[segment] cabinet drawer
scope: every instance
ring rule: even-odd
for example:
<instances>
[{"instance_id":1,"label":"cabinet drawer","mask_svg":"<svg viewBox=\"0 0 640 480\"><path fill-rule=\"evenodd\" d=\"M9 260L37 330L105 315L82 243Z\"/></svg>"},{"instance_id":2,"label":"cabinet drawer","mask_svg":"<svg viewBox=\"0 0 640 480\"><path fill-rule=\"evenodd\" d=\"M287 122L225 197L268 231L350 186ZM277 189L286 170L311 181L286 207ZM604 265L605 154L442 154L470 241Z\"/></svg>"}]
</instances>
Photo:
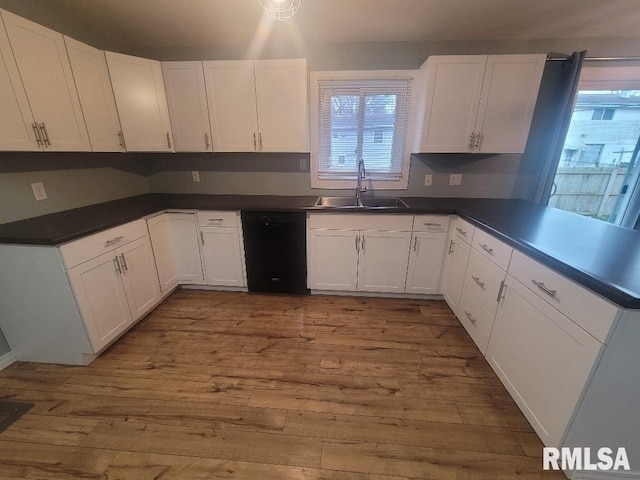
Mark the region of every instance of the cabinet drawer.
<instances>
[{"instance_id":1,"label":"cabinet drawer","mask_svg":"<svg viewBox=\"0 0 640 480\"><path fill-rule=\"evenodd\" d=\"M476 228L473 235L473 247L483 255L488 258L501 268L506 271L510 261L513 249L489 234L480 229Z\"/></svg>"},{"instance_id":2,"label":"cabinet drawer","mask_svg":"<svg viewBox=\"0 0 640 480\"><path fill-rule=\"evenodd\" d=\"M197 218L199 226L235 227L239 225L238 213L234 211L197 211Z\"/></svg>"},{"instance_id":3,"label":"cabinet drawer","mask_svg":"<svg viewBox=\"0 0 640 480\"><path fill-rule=\"evenodd\" d=\"M464 241L469 244L471 244L474 233L475 227L468 222L458 217L453 225L453 232L456 236Z\"/></svg>"},{"instance_id":4,"label":"cabinet drawer","mask_svg":"<svg viewBox=\"0 0 640 480\"><path fill-rule=\"evenodd\" d=\"M107 252L111 251L120 246L142 237L148 234L145 220L141 219L97 233L66 244L60 247L61 254L67 268L71 268Z\"/></svg>"},{"instance_id":5,"label":"cabinet drawer","mask_svg":"<svg viewBox=\"0 0 640 480\"><path fill-rule=\"evenodd\" d=\"M413 223L413 232L447 232L449 223L449 217L442 215L415 215Z\"/></svg>"},{"instance_id":6,"label":"cabinet drawer","mask_svg":"<svg viewBox=\"0 0 640 480\"><path fill-rule=\"evenodd\" d=\"M514 251L509 269L510 274L538 296L564 314L600 341L605 342L608 333L618 311L617 307L558 273L540 264L518 251Z\"/></svg>"},{"instance_id":7,"label":"cabinet drawer","mask_svg":"<svg viewBox=\"0 0 640 480\"><path fill-rule=\"evenodd\" d=\"M465 287L463 290L459 309L460 321L474 341L484 355L486 352L494 321L494 314L490 313L482 304L478 298Z\"/></svg>"},{"instance_id":8,"label":"cabinet drawer","mask_svg":"<svg viewBox=\"0 0 640 480\"><path fill-rule=\"evenodd\" d=\"M472 249L470 255L467 267L464 283L464 287L473 293L482 303L491 315L495 315L498 304L498 296L502 283L506 276L506 272L493 263L476 250Z\"/></svg>"},{"instance_id":9,"label":"cabinet drawer","mask_svg":"<svg viewBox=\"0 0 640 480\"><path fill-rule=\"evenodd\" d=\"M356 214L341 213L337 214L310 214L306 225L310 229L362 230L393 231L411 231L413 223L413 215L377 214Z\"/></svg>"}]
</instances>

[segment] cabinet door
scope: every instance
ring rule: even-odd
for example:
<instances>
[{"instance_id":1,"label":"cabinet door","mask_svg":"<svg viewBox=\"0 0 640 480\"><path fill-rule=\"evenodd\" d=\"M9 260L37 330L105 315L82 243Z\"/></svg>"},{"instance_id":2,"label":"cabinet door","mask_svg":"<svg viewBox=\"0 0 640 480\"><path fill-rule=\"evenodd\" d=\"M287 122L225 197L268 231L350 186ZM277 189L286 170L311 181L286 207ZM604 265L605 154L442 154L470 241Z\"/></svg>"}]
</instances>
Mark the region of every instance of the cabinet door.
<instances>
[{"instance_id":1,"label":"cabinet door","mask_svg":"<svg viewBox=\"0 0 640 480\"><path fill-rule=\"evenodd\" d=\"M263 60L255 61L255 82L259 130L259 150L266 152L309 152L308 102L307 89L308 82L307 75L307 65L305 59L288 59L286 60Z\"/></svg>"},{"instance_id":2,"label":"cabinet door","mask_svg":"<svg viewBox=\"0 0 640 480\"><path fill-rule=\"evenodd\" d=\"M250 152L258 150L258 131L256 105L256 98L253 61L239 61L211 61L203 62L206 88L214 151L219 152Z\"/></svg>"},{"instance_id":3,"label":"cabinet door","mask_svg":"<svg viewBox=\"0 0 640 480\"><path fill-rule=\"evenodd\" d=\"M411 232L375 231L362 231L361 236L361 249L358 266L358 291L403 293L405 289L411 237Z\"/></svg>"},{"instance_id":4,"label":"cabinet door","mask_svg":"<svg viewBox=\"0 0 640 480\"><path fill-rule=\"evenodd\" d=\"M168 213L171 241L177 267L178 281L181 284L203 284L205 280L204 278L203 267L201 259L200 246L198 239L198 232L194 213Z\"/></svg>"},{"instance_id":5,"label":"cabinet door","mask_svg":"<svg viewBox=\"0 0 640 480\"><path fill-rule=\"evenodd\" d=\"M450 245L447 277L443 289L444 299L456 315L458 315L458 308L465 276L467 264L471 247L470 245L456 237L455 236Z\"/></svg>"},{"instance_id":6,"label":"cabinet door","mask_svg":"<svg viewBox=\"0 0 640 480\"><path fill-rule=\"evenodd\" d=\"M133 322L122 280L122 268L117 264L115 255L111 251L67 271L87 332L93 352L97 352L123 332Z\"/></svg>"},{"instance_id":7,"label":"cabinet door","mask_svg":"<svg viewBox=\"0 0 640 480\"><path fill-rule=\"evenodd\" d=\"M308 285L309 289L344 291L356 291L358 276L358 255L360 247L360 236L358 231L344 230L333 230L311 229L308 233L308 247L307 251L308 273Z\"/></svg>"},{"instance_id":8,"label":"cabinet door","mask_svg":"<svg viewBox=\"0 0 640 480\"><path fill-rule=\"evenodd\" d=\"M163 294L170 291L178 285L179 277L176 255L176 248L173 241L171 225L169 214L165 213L154 217L147 220L148 227L154 255L156 267L160 284L160 289Z\"/></svg>"},{"instance_id":9,"label":"cabinet door","mask_svg":"<svg viewBox=\"0 0 640 480\"><path fill-rule=\"evenodd\" d=\"M162 62L162 68L175 147L176 152L212 152L211 136L202 62L198 61Z\"/></svg>"},{"instance_id":10,"label":"cabinet door","mask_svg":"<svg viewBox=\"0 0 640 480\"><path fill-rule=\"evenodd\" d=\"M24 151L35 150L41 150L36 141L33 129L34 121L27 98L15 61L3 23L0 20L0 146L0 150L20 150Z\"/></svg>"},{"instance_id":11,"label":"cabinet door","mask_svg":"<svg viewBox=\"0 0 640 480\"><path fill-rule=\"evenodd\" d=\"M124 150L120 125L106 62L104 52L68 37L64 38L73 74L93 152L119 152Z\"/></svg>"},{"instance_id":12,"label":"cabinet door","mask_svg":"<svg viewBox=\"0 0 640 480\"><path fill-rule=\"evenodd\" d=\"M106 58L127 151L157 151L162 152L173 151L173 142L160 62L132 56L110 52L106 52Z\"/></svg>"},{"instance_id":13,"label":"cabinet door","mask_svg":"<svg viewBox=\"0 0 640 480\"><path fill-rule=\"evenodd\" d=\"M46 149L53 151L92 151L63 38L61 34L2 10L2 15L13 52L35 121L41 125L41 134L46 142Z\"/></svg>"},{"instance_id":14,"label":"cabinet door","mask_svg":"<svg viewBox=\"0 0 640 480\"><path fill-rule=\"evenodd\" d=\"M246 286L241 250L240 236L237 228L217 227L208 227L200 229L202 248L202 253L206 280L206 284L211 285L239 287Z\"/></svg>"},{"instance_id":15,"label":"cabinet door","mask_svg":"<svg viewBox=\"0 0 640 480\"><path fill-rule=\"evenodd\" d=\"M443 260L446 237L445 233L414 232L412 239L411 247L405 292L417 294L438 294L440 277Z\"/></svg>"},{"instance_id":16,"label":"cabinet door","mask_svg":"<svg viewBox=\"0 0 640 480\"><path fill-rule=\"evenodd\" d=\"M434 56L429 58L421 75L423 86L426 90L425 112L421 145L421 152L470 152L471 135L474 131L480 99L487 56L457 55L455 56Z\"/></svg>"},{"instance_id":17,"label":"cabinet door","mask_svg":"<svg viewBox=\"0 0 640 480\"><path fill-rule=\"evenodd\" d=\"M554 447L559 445L601 347L599 342L512 277L508 275L505 301L496 319L487 350L488 361L538 434L545 445Z\"/></svg>"},{"instance_id":18,"label":"cabinet door","mask_svg":"<svg viewBox=\"0 0 640 480\"><path fill-rule=\"evenodd\" d=\"M151 244L148 237L143 237L114 251L123 271L122 278L131 315L134 321L140 318L160 301L161 294Z\"/></svg>"},{"instance_id":19,"label":"cabinet door","mask_svg":"<svg viewBox=\"0 0 640 480\"><path fill-rule=\"evenodd\" d=\"M481 134L478 152L499 153L524 153L547 55L495 55L488 58L477 122L476 133Z\"/></svg>"}]
</instances>

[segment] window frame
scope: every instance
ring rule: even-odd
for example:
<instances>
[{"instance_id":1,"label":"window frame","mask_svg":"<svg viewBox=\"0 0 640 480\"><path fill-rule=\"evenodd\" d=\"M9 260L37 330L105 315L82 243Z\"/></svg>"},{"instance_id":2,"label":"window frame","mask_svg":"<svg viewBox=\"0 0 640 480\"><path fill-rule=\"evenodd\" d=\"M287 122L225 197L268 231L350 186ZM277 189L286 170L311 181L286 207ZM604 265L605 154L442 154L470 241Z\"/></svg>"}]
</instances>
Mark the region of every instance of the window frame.
<instances>
[{"instance_id":1,"label":"window frame","mask_svg":"<svg viewBox=\"0 0 640 480\"><path fill-rule=\"evenodd\" d=\"M401 175L398 179L366 179L363 185L370 189L382 190L407 189L408 185L410 161L412 147L415 142L416 128L417 95L419 70L374 70L368 71L354 70L352 71L318 71L310 72L310 171L311 189L353 189L356 185L356 174L351 178L335 179L321 178L318 171L319 163L318 153L319 129L319 85L321 81L336 80L394 80L405 79L412 82L411 93L409 97L409 110L408 121Z\"/></svg>"}]
</instances>

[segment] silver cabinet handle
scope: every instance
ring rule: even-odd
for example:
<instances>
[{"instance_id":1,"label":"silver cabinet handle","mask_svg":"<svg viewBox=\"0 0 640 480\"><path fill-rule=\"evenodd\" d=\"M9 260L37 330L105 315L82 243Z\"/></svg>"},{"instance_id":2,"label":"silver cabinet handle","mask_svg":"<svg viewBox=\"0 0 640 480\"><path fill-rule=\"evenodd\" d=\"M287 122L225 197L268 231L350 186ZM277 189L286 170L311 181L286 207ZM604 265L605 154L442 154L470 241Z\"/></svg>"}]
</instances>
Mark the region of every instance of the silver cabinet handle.
<instances>
[{"instance_id":1,"label":"silver cabinet handle","mask_svg":"<svg viewBox=\"0 0 640 480\"><path fill-rule=\"evenodd\" d=\"M120 242L124 237L125 236L118 236L110 240L105 241L105 248L111 246Z\"/></svg>"},{"instance_id":2,"label":"silver cabinet handle","mask_svg":"<svg viewBox=\"0 0 640 480\"><path fill-rule=\"evenodd\" d=\"M126 271L128 271L128 267L124 254L120 254L120 258L122 261L123 270Z\"/></svg>"},{"instance_id":3,"label":"silver cabinet handle","mask_svg":"<svg viewBox=\"0 0 640 480\"><path fill-rule=\"evenodd\" d=\"M208 222L215 222L219 223L224 221L224 219L222 218L210 218L209 217Z\"/></svg>"},{"instance_id":4,"label":"silver cabinet handle","mask_svg":"<svg viewBox=\"0 0 640 480\"><path fill-rule=\"evenodd\" d=\"M44 147L44 145L39 128L38 129L38 124L34 122L32 125L36 139L36 142L39 147Z\"/></svg>"},{"instance_id":5,"label":"silver cabinet handle","mask_svg":"<svg viewBox=\"0 0 640 480\"><path fill-rule=\"evenodd\" d=\"M448 253L450 256L453 252L453 248L455 244L456 243L452 240L450 240L450 243Z\"/></svg>"},{"instance_id":6,"label":"silver cabinet handle","mask_svg":"<svg viewBox=\"0 0 640 480\"><path fill-rule=\"evenodd\" d=\"M480 279L480 277L474 276L472 276L472 278L477 284L480 288L484 290L485 288L485 282L482 282Z\"/></svg>"},{"instance_id":7,"label":"silver cabinet handle","mask_svg":"<svg viewBox=\"0 0 640 480\"><path fill-rule=\"evenodd\" d=\"M501 282L497 297L496 301L499 303L504 297L503 293L506 288L506 284L504 280Z\"/></svg>"},{"instance_id":8,"label":"silver cabinet handle","mask_svg":"<svg viewBox=\"0 0 640 480\"><path fill-rule=\"evenodd\" d=\"M549 288L545 286L544 282L540 282L533 279L530 281L535 284L538 288L550 296L554 298L556 297L557 293L557 291Z\"/></svg>"},{"instance_id":9,"label":"silver cabinet handle","mask_svg":"<svg viewBox=\"0 0 640 480\"><path fill-rule=\"evenodd\" d=\"M39 127L42 132L43 138L43 142L45 146L51 146L51 144L46 127L45 123L43 122L41 123L40 123Z\"/></svg>"},{"instance_id":10,"label":"silver cabinet handle","mask_svg":"<svg viewBox=\"0 0 640 480\"><path fill-rule=\"evenodd\" d=\"M117 132L117 135L119 139L119 143L122 149L125 150L126 150L126 146L124 138L123 131L121 130Z\"/></svg>"},{"instance_id":11,"label":"silver cabinet handle","mask_svg":"<svg viewBox=\"0 0 640 480\"><path fill-rule=\"evenodd\" d=\"M205 245L205 239L203 231L200 231L200 237L202 246L203 245Z\"/></svg>"},{"instance_id":12,"label":"silver cabinet handle","mask_svg":"<svg viewBox=\"0 0 640 480\"><path fill-rule=\"evenodd\" d=\"M205 149L208 150L209 150L210 146L209 139L209 133L207 132L205 132L204 137L205 145Z\"/></svg>"},{"instance_id":13,"label":"silver cabinet handle","mask_svg":"<svg viewBox=\"0 0 640 480\"><path fill-rule=\"evenodd\" d=\"M475 137L474 148L477 150L479 150L483 136L481 133L478 133Z\"/></svg>"},{"instance_id":14,"label":"silver cabinet handle","mask_svg":"<svg viewBox=\"0 0 640 480\"><path fill-rule=\"evenodd\" d=\"M458 227L456 227L456 230L462 235L466 237L467 236L467 232L464 230Z\"/></svg>"},{"instance_id":15,"label":"silver cabinet handle","mask_svg":"<svg viewBox=\"0 0 640 480\"><path fill-rule=\"evenodd\" d=\"M253 136L254 151L255 150L257 151L258 147L257 149L257 135L254 131Z\"/></svg>"},{"instance_id":16,"label":"silver cabinet handle","mask_svg":"<svg viewBox=\"0 0 640 480\"><path fill-rule=\"evenodd\" d=\"M365 240L365 236L363 233L362 238L362 250L364 254L365 252L365 244L366 246Z\"/></svg>"},{"instance_id":17,"label":"silver cabinet handle","mask_svg":"<svg viewBox=\"0 0 640 480\"><path fill-rule=\"evenodd\" d=\"M355 238L355 248L358 253L359 251L359 235L356 235Z\"/></svg>"},{"instance_id":18,"label":"silver cabinet handle","mask_svg":"<svg viewBox=\"0 0 640 480\"><path fill-rule=\"evenodd\" d=\"M415 252L417 248L417 243L418 237L416 237L418 236L414 237L413 247L413 251Z\"/></svg>"},{"instance_id":19,"label":"silver cabinet handle","mask_svg":"<svg viewBox=\"0 0 640 480\"><path fill-rule=\"evenodd\" d=\"M261 131L258 135L259 139L259 151L262 151L263 149L263 144L262 135Z\"/></svg>"},{"instance_id":20,"label":"silver cabinet handle","mask_svg":"<svg viewBox=\"0 0 640 480\"><path fill-rule=\"evenodd\" d=\"M114 257L113 260L113 264L114 262L116 272L120 275L122 275L122 271L118 260L117 257Z\"/></svg>"},{"instance_id":21,"label":"silver cabinet handle","mask_svg":"<svg viewBox=\"0 0 640 480\"><path fill-rule=\"evenodd\" d=\"M166 135L167 142L168 148L168 149L172 149L172 146L170 134L167 130Z\"/></svg>"},{"instance_id":22,"label":"silver cabinet handle","mask_svg":"<svg viewBox=\"0 0 640 480\"><path fill-rule=\"evenodd\" d=\"M467 317L471 323L475 326L477 324L477 320L473 318L472 314L468 312L465 310L464 312Z\"/></svg>"},{"instance_id":23,"label":"silver cabinet handle","mask_svg":"<svg viewBox=\"0 0 640 480\"><path fill-rule=\"evenodd\" d=\"M443 224L439 223L435 223L425 222L424 225L430 227L439 227Z\"/></svg>"},{"instance_id":24,"label":"silver cabinet handle","mask_svg":"<svg viewBox=\"0 0 640 480\"><path fill-rule=\"evenodd\" d=\"M488 253L493 255L494 249L489 247L485 244L479 243L479 246Z\"/></svg>"}]
</instances>

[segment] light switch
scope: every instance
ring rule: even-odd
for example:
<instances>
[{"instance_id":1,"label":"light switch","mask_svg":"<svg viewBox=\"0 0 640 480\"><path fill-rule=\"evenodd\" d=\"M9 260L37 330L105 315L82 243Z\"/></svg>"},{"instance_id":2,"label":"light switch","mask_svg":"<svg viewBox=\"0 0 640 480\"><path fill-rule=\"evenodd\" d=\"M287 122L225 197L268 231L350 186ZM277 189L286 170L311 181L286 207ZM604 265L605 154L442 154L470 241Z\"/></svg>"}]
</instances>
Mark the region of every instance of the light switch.
<instances>
[{"instance_id":1,"label":"light switch","mask_svg":"<svg viewBox=\"0 0 640 480\"><path fill-rule=\"evenodd\" d=\"M424 186L432 186L433 176L432 174L425 174L424 181Z\"/></svg>"},{"instance_id":2,"label":"light switch","mask_svg":"<svg viewBox=\"0 0 640 480\"><path fill-rule=\"evenodd\" d=\"M49 199L48 198L46 191L42 182L37 182L39 183L32 183L31 186L34 196L37 201Z\"/></svg>"},{"instance_id":3,"label":"light switch","mask_svg":"<svg viewBox=\"0 0 640 480\"><path fill-rule=\"evenodd\" d=\"M462 174L452 174L450 175L449 184L450 186L454 186L461 185L462 181Z\"/></svg>"},{"instance_id":4,"label":"light switch","mask_svg":"<svg viewBox=\"0 0 640 480\"><path fill-rule=\"evenodd\" d=\"M199 171L192 171L192 177L194 182L200 182L200 178Z\"/></svg>"}]
</instances>

